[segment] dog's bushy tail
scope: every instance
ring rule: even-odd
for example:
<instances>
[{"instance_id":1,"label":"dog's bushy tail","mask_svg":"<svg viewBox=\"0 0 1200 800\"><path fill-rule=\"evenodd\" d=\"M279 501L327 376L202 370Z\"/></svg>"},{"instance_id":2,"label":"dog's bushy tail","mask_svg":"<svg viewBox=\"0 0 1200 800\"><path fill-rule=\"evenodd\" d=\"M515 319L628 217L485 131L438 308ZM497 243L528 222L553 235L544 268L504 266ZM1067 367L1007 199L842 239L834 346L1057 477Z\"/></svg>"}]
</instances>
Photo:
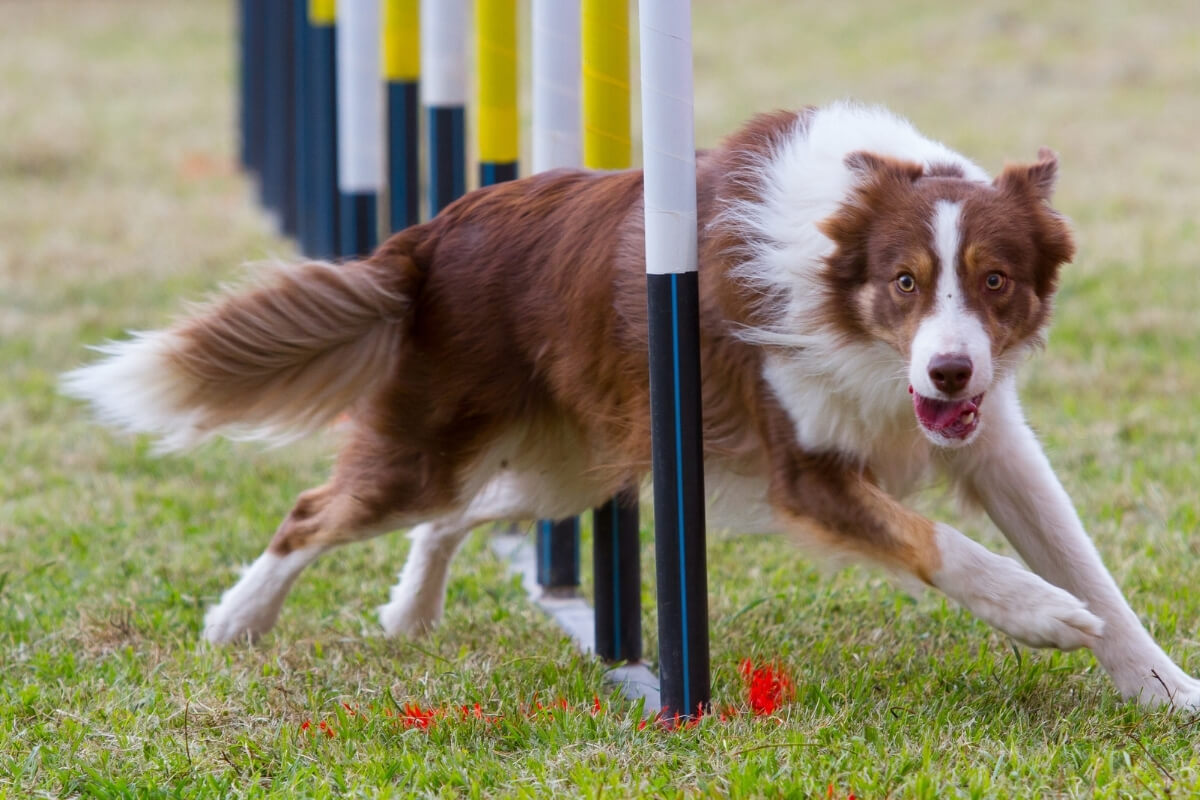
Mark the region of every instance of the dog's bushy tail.
<instances>
[{"instance_id":1,"label":"dog's bushy tail","mask_svg":"<svg viewBox=\"0 0 1200 800\"><path fill-rule=\"evenodd\" d=\"M115 427L158 435L161 450L181 449L219 432L238 438L290 439L323 427L379 383L394 368L409 325L411 309L423 277L410 258L390 246L370 260L337 265L319 262L266 268L248 288L222 296L196 314L165 330L133 334L133 338L96 347L108 357L63 375L63 392L91 402L100 420Z\"/></svg>"}]
</instances>

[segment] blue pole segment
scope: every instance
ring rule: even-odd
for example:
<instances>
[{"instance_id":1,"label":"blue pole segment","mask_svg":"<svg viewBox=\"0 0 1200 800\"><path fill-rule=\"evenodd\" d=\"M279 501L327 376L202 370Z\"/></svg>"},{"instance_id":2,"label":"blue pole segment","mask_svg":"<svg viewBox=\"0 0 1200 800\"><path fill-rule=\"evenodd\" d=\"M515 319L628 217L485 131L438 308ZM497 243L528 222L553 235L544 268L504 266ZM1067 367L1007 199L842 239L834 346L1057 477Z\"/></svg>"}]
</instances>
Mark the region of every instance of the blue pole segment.
<instances>
[{"instance_id":1,"label":"blue pole segment","mask_svg":"<svg viewBox=\"0 0 1200 800\"><path fill-rule=\"evenodd\" d=\"M546 589L564 589L572 591L579 585L579 521L576 516L557 521L539 520L537 528L537 577L539 585Z\"/></svg>"},{"instance_id":2,"label":"blue pole segment","mask_svg":"<svg viewBox=\"0 0 1200 800\"><path fill-rule=\"evenodd\" d=\"M282 150L281 161L281 195L280 224L285 235L295 238L298 232L298 171L297 144L300 129L297 125L296 94L297 86L295 76L298 60L296 29L296 16L306 10L298 8L294 0L275 0L279 5L279 17L281 28L278 33L282 57L280 81L282 116L279 122L280 146Z\"/></svg>"},{"instance_id":3,"label":"blue pole segment","mask_svg":"<svg viewBox=\"0 0 1200 800\"><path fill-rule=\"evenodd\" d=\"M436 107L429 107L427 114L430 172L429 180L430 214L435 217L445 206L466 192L465 109L460 106Z\"/></svg>"},{"instance_id":4,"label":"blue pole segment","mask_svg":"<svg viewBox=\"0 0 1200 800\"><path fill-rule=\"evenodd\" d=\"M517 162L500 163L496 162L481 162L480 167L480 186L486 186L517 179L519 172L519 166Z\"/></svg>"},{"instance_id":5,"label":"blue pole segment","mask_svg":"<svg viewBox=\"0 0 1200 800\"><path fill-rule=\"evenodd\" d=\"M286 87L284 38L286 31L291 31L286 24L285 6L286 0L264 0L264 37L261 57L264 65L263 146L263 163L261 177L262 204L275 218L282 229L282 213L284 202L285 149L283 144L284 129L290 121L285 116L285 99Z\"/></svg>"},{"instance_id":6,"label":"blue pole segment","mask_svg":"<svg viewBox=\"0 0 1200 800\"><path fill-rule=\"evenodd\" d=\"M375 193L363 192L361 193L341 193L339 210L340 228L339 255L348 258L360 257L370 254L378 244L378 198Z\"/></svg>"},{"instance_id":7,"label":"blue pole segment","mask_svg":"<svg viewBox=\"0 0 1200 800\"><path fill-rule=\"evenodd\" d=\"M314 258L329 259L338 255L340 247L338 239L339 199L337 184L338 154L337 148L335 64L336 46L335 28L331 25L310 25L309 48L309 99L307 110L308 145L311 155L311 198L313 219L310 249L306 249L306 255Z\"/></svg>"},{"instance_id":8,"label":"blue pole segment","mask_svg":"<svg viewBox=\"0 0 1200 800\"><path fill-rule=\"evenodd\" d=\"M311 95L309 80L310 65L309 48L310 29L307 10L308 0L293 0L293 50L294 54L293 89L294 104L292 126L295 132L295 220L297 244L301 253L308 256L312 253L315 228L314 198L312 182L313 160L311 149L310 111Z\"/></svg>"},{"instance_id":9,"label":"blue pole segment","mask_svg":"<svg viewBox=\"0 0 1200 800\"><path fill-rule=\"evenodd\" d=\"M595 651L605 661L640 661L643 655L641 624L641 587L638 495L635 489L629 489L593 510L593 552L595 631Z\"/></svg>"},{"instance_id":10,"label":"blue pole segment","mask_svg":"<svg viewBox=\"0 0 1200 800\"><path fill-rule=\"evenodd\" d=\"M700 381L698 272L647 274L651 398L652 451L656 536L656 569L658 592L660 678L663 708L672 714L693 715L706 709L711 699L704 508L702 424Z\"/></svg>"},{"instance_id":11,"label":"blue pole segment","mask_svg":"<svg viewBox=\"0 0 1200 800\"><path fill-rule=\"evenodd\" d=\"M420 222L419 117L419 84L415 81L388 81L387 88L388 141L389 230L395 232Z\"/></svg>"}]
</instances>

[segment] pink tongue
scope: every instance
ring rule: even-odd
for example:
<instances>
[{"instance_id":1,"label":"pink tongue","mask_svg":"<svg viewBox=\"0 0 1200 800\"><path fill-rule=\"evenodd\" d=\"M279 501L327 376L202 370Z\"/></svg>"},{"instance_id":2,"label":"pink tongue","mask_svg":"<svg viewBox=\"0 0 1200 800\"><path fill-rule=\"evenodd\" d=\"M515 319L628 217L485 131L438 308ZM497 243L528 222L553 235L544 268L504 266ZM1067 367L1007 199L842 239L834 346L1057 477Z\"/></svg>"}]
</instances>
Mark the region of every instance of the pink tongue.
<instances>
[{"instance_id":1,"label":"pink tongue","mask_svg":"<svg viewBox=\"0 0 1200 800\"><path fill-rule=\"evenodd\" d=\"M924 397L914 393L914 410L921 423L926 427L935 431L943 430L952 426L959 421L962 416L977 411L977 405L972 398L958 401L943 401Z\"/></svg>"}]
</instances>

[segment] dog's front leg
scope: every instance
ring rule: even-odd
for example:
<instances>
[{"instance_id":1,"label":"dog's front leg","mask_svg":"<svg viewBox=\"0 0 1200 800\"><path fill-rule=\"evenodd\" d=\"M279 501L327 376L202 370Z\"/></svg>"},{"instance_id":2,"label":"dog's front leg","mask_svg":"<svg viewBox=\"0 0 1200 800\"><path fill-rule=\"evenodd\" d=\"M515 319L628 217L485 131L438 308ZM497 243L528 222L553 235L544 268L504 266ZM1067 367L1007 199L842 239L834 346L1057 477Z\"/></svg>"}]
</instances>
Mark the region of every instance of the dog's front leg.
<instances>
[{"instance_id":1,"label":"dog's front leg","mask_svg":"<svg viewBox=\"0 0 1200 800\"><path fill-rule=\"evenodd\" d=\"M903 506L860 471L829 457L813 457L793 448L776 459L769 496L779 524L805 544L831 555L870 559L899 574L911 576L937 588L988 623L1028 645L1069 650L1093 644L1103 625L1076 597L1042 579L1012 559L995 554L948 525L936 523Z\"/></svg>"},{"instance_id":2,"label":"dog's front leg","mask_svg":"<svg viewBox=\"0 0 1200 800\"><path fill-rule=\"evenodd\" d=\"M1200 684L1176 666L1146 631L1103 564L1067 494L1054 473L1036 437L1024 420L1011 381L993 394L980 440L956 459L956 473L969 493L977 499L1029 566L1052 583L1080 598L1104 623L1103 633L1092 649L1124 697L1135 698L1147 706L1168 703L1182 709L1200 708Z\"/></svg>"}]
</instances>

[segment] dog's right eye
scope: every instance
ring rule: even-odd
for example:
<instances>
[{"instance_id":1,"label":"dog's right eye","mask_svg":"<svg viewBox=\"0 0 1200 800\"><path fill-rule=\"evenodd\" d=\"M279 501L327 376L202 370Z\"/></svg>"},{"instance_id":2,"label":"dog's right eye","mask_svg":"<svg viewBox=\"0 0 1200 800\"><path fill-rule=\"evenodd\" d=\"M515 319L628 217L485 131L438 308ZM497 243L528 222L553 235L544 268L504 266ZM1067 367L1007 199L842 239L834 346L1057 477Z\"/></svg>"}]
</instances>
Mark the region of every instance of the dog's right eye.
<instances>
[{"instance_id":1,"label":"dog's right eye","mask_svg":"<svg viewBox=\"0 0 1200 800\"><path fill-rule=\"evenodd\" d=\"M895 283L898 289L904 293L913 293L916 289L916 281L913 275L907 272L901 274L895 279Z\"/></svg>"}]
</instances>

